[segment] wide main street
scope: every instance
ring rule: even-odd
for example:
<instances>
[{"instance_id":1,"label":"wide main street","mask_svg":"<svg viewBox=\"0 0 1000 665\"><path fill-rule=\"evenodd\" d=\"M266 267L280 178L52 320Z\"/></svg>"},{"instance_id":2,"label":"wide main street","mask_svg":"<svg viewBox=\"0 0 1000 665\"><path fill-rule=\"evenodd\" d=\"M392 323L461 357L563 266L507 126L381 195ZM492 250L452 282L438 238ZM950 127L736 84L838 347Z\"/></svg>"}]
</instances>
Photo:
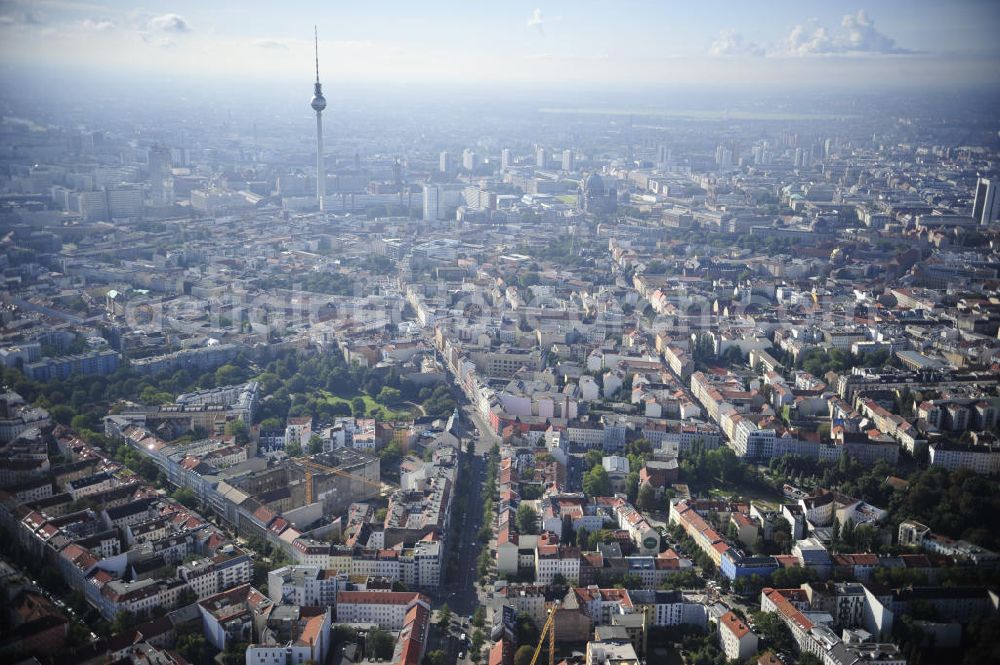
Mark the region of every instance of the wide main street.
<instances>
[{"instance_id":1,"label":"wide main street","mask_svg":"<svg viewBox=\"0 0 1000 665\"><path fill-rule=\"evenodd\" d=\"M455 503L464 507L464 519L456 522L461 516L452 514L452 532L448 536L457 566L457 570L446 569L442 598L453 611L463 616L471 614L479 604L476 589L476 583L478 576L477 565L481 546L476 537L480 527L484 502L480 490L485 476L486 464L480 455L468 455L468 471L472 479L464 486L470 489Z\"/></svg>"},{"instance_id":2,"label":"wide main street","mask_svg":"<svg viewBox=\"0 0 1000 665\"><path fill-rule=\"evenodd\" d=\"M437 625L441 616L440 611L446 604L453 616L445 634L435 631L430 649L443 649L449 662L467 661L471 656L469 647L473 628L468 619L477 608L485 603L477 587L479 557L483 546L476 537L483 524L484 499L481 491L486 480L487 464L486 456L498 438L489 432L484 421L454 382L451 386L453 397L459 405L461 416L453 432L461 441L463 462L452 503L451 527L447 535L448 551L441 586L434 596L435 604L433 619ZM474 442L471 451L467 451L468 442ZM464 633L466 640L460 640Z\"/></svg>"}]
</instances>

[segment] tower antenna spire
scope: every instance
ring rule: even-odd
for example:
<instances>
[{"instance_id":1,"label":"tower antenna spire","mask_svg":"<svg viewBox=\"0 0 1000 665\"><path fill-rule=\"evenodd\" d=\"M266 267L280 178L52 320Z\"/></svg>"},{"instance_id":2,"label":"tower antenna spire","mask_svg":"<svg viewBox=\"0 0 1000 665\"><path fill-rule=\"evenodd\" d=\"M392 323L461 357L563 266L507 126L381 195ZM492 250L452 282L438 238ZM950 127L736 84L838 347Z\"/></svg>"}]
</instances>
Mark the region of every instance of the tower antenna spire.
<instances>
[{"instance_id":1,"label":"tower antenna spire","mask_svg":"<svg viewBox=\"0 0 1000 665\"><path fill-rule=\"evenodd\" d=\"M314 25L314 35L315 57L316 81L319 82L319 73L318 50L318 30L316 25Z\"/></svg>"}]
</instances>

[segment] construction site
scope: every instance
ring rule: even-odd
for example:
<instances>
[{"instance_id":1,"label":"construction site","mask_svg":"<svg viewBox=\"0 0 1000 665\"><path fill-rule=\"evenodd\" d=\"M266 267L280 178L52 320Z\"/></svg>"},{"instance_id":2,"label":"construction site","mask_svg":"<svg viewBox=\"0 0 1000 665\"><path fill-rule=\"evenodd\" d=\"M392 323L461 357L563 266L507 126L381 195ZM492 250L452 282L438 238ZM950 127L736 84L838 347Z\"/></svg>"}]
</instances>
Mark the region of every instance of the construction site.
<instances>
[{"instance_id":1,"label":"construction site","mask_svg":"<svg viewBox=\"0 0 1000 665\"><path fill-rule=\"evenodd\" d=\"M231 483L235 487L260 503L278 512L284 513L321 502L323 515L340 514L353 502L373 499L382 495L382 484L380 478L380 461L377 457L354 449L343 448L335 451L323 453L307 458L287 458L275 466L245 476Z\"/></svg>"}]
</instances>

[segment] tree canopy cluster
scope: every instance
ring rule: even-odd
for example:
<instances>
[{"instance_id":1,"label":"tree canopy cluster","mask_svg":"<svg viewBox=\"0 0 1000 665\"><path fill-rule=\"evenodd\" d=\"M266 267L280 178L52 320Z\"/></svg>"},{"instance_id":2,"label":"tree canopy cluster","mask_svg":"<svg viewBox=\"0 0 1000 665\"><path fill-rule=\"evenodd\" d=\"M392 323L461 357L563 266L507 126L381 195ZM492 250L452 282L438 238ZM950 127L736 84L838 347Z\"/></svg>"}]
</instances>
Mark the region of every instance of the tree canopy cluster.
<instances>
[{"instance_id":1,"label":"tree canopy cluster","mask_svg":"<svg viewBox=\"0 0 1000 665\"><path fill-rule=\"evenodd\" d=\"M1000 494L996 490L996 482L968 470L949 471L940 467L917 468L907 475L900 467L881 462L868 466L845 456L833 464L824 464L814 460L791 456L772 459L770 465L777 483L785 479L795 482L809 480L805 485L834 489L846 495L861 499L889 511L888 525L893 529L903 520L915 520L928 526L936 533L954 538L961 538L990 549L1000 548L1000 534L988 527L992 515L1000 514ZM895 490L885 480L890 476L904 476L910 485L904 490ZM840 539L847 542L843 529L847 525L841 525Z\"/></svg>"}]
</instances>

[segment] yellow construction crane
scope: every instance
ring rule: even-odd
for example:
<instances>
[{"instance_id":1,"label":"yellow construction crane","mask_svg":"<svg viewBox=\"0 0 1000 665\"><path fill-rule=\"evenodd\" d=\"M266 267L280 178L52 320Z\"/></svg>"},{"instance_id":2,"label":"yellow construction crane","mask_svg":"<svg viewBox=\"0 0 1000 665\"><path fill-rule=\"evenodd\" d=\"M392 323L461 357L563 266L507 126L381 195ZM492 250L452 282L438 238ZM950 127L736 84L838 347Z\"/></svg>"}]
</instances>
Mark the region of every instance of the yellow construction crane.
<instances>
[{"instance_id":1,"label":"yellow construction crane","mask_svg":"<svg viewBox=\"0 0 1000 665\"><path fill-rule=\"evenodd\" d=\"M313 476L314 472L321 474L333 474L359 481L365 484L377 486L381 491L382 485L382 481L374 481L367 478L308 459L301 458L296 460L297 463L305 467L306 495L306 505L311 504L314 500L314 495Z\"/></svg>"},{"instance_id":2,"label":"yellow construction crane","mask_svg":"<svg viewBox=\"0 0 1000 665\"><path fill-rule=\"evenodd\" d=\"M548 665L555 665L555 629L554 625L555 613L555 608L551 608L547 610L548 616L540 634L539 640L536 646L531 660L529 665L536 665L543 646L547 637L548 647Z\"/></svg>"}]
</instances>

